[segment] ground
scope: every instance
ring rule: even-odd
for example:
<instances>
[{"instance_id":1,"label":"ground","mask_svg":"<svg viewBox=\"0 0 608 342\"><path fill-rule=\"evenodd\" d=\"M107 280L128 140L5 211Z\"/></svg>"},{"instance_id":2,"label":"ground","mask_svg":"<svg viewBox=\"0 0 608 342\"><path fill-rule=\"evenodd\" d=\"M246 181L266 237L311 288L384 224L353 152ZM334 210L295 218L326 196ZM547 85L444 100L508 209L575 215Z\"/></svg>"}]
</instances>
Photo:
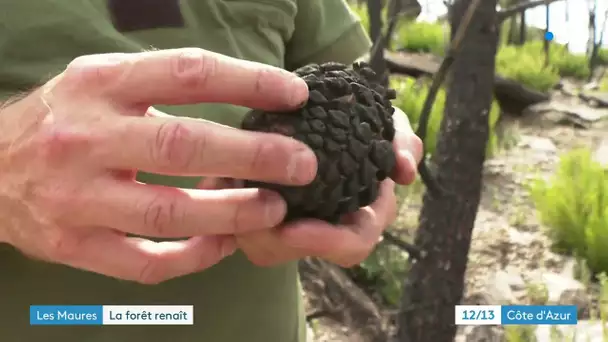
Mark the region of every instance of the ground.
<instances>
[{"instance_id":1,"label":"ground","mask_svg":"<svg viewBox=\"0 0 608 342\"><path fill-rule=\"evenodd\" d=\"M477 217L469 260L465 301L476 303L480 297L487 298L488 304L549 302L579 305L591 311L595 290L587 287L576 280L576 266L572 259L551 252L550 245L525 187L526 181L539 175L550 175L555 169L562 153L584 146L596 149L608 140L608 120L601 120L591 124L581 124L580 118L575 115L565 115L557 110L537 109L517 117L504 115L501 123L502 141L508 145L486 162L482 200ZM319 319L312 322L312 342L366 341L349 333L350 328L329 319ZM414 227L421 202L416 196L405 201L401 207L400 216L395 226ZM592 110L587 103L583 103L579 98L557 90L552 96L552 103L581 111ZM477 340L470 336L465 341ZM460 335L471 334L463 330ZM605 113L601 110L593 113ZM589 312L581 313L588 316Z\"/></svg>"}]
</instances>

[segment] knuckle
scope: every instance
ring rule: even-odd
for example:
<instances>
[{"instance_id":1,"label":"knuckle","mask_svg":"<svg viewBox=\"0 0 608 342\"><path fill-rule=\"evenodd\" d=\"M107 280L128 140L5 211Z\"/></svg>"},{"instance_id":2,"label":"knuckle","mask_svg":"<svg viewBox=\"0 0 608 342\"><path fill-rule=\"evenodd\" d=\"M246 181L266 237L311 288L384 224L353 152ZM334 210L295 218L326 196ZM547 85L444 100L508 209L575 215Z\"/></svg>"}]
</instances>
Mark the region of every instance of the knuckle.
<instances>
[{"instance_id":1,"label":"knuckle","mask_svg":"<svg viewBox=\"0 0 608 342\"><path fill-rule=\"evenodd\" d=\"M247 222L244 222L246 218L244 214L246 211L244 207L246 205L241 203L236 205L234 210L233 213L233 218L231 222L231 227L229 227L229 230L237 234L245 231L245 227L247 224Z\"/></svg>"},{"instance_id":2,"label":"knuckle","mask_svg":"<svg viewBox=\"0 0 608 342\"><path fill-rule=\"evenodd\" d=\"M38 183L34 181L29 181L24 187L24 198L33 206L42 212L38 215L45 215L45 220L49 220L58 224L66 223L66 219L70 217L70 213L74 208L77 203L77 191L66 185L53 185Z\"/></svg>"},{"instance_id":3,"label":"knuckle","mask_svg":"<svg viewBox=\"0 0 608 342\"><path fill-rule=\"evenodd\" d=\"M164 278L164 274L161 260L155 255L150 255L152 256L148 256L146 262L139 273L135 281L142 284L147 285L155 285L160 283L165 280Z\"/></svg>"},{"instance_id":4,"label":"knuckle","mask_svg":"<svg viewBox=\"0 0 608 342\"><path fill-rule=\"evenodd\" d=\"M84 133L71 132L70 130L59 127L52 127L42 134L39 145L39 154L46 163L53 166L64 163L76 157L86 155L86 150L93 144L92 137Z\"/></svg>"},{"instance_id":5,"label":"knuckle","mask_svg":"<svg viewBox=\"0 0 608 342\"><path fill-rule=\"evenodd\" d=\"M79 253L82 240L75 234L66 230L57 228L53 228L50 232L49 236L47 236L46 253L49 259L64 263L74 259L75 256Z\"/></svg>"},{"instance_id":6,"label":"knuckle","mask_svg":"<svg viewBox=\"0 0 608 342\"><path fill-rule=\"evenodd\" d=\"M188 169L193 161L196 153L199 149L204 149L205 142L204 135L202 141L197 142L193 141L190 131L182 122L164 122L158 129L155 136L154 144L151 145L151 159L161 167L165 167L176 168L176 167Z\"/></svg>"},{"instance_id":7,"label":"knuckle","mask_svg":"<svg viewBox=\"0 0 608 342\"><path fill-rule=\"evenodd\" d=\"M73 85L92 87L105 87L109 85L114 84L121 80L126 71L125 66L127 59L125 54L115 53L117 54L104 54L80 56L71 61L64 72L63 82Z\"/></svg>"},{"instance_id":8,"label":"knuckle","mask_svg":"<svg viewBox=\"0 0 608 342\"><path fill-rule=\"evenodd\" d=\"M209 81L217 71L217 59L206 51L199 48L188 48L184 49L181 49L180 53L171 58L171 74L173 79L179 84L186 87L198 88L205 87L209 82Z\"/></svg>"},{"instance_id":9,"label":"knuckle","mask_svg":"<svg viewBox=\"0 0 608 342\"><path fill-rule=\"evenodd\" d=\"M254 175L257 174L263 174L264 170L263 169L273 165L273 163L268 162L273 158L266 158L272 153L268 153L274 146L262 141L261 141L258 143L254 144L254 148L253 153L250 154L251 158L248 164L248 168L247 172ZM277 153L275 156L281 155Z\"/></svg>"},{"instance_id":10,"label":"knuckle","mask_svg":"<svg viewBox=\"0 0 608 342\"><path fill-rule=\"evenodd\" d=\"M269 87L268 88L269 79L271 78L271 74L268 70L263 68L255 72L254 81L255 79L254 86L255 84L254 93L259 95L263 94L267 91Z\"/></svg>"},{"instance_id":11,"label":"knuckle","mask_svg":"<svg viewBox=\"0 0 608 342\"><path fill-rule=\"evenodd\" d=\"M160 237L166 236L170 232L170 228L173 224L177 224L177 202L175 198L170 196L159 196L147 204L143 217L145 230Z\"/></svg>"}]
</instances>

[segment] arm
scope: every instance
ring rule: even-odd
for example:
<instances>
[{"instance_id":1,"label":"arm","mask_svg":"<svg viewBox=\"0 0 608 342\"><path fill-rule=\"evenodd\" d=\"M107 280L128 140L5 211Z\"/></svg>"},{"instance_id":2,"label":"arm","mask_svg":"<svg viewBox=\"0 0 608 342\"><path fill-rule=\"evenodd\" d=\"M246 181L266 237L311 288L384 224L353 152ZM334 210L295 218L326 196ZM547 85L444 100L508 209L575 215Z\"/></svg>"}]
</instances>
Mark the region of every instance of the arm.
<instances>
[{"instance_id":1,"label":"arm","mask_svg":"<svg viewBox=\"0 0 608 342\"><path fill-rule=\"evenodd\" d=\"M298 11L296 18L294 34L287 45L286 56L286 69L292 70L310 63L321 63L331 61L349 64L366 54L371 47L371 42L369 38L355 13L351 11L345 0L297 0Z\"/></svg>"}]
</instances>

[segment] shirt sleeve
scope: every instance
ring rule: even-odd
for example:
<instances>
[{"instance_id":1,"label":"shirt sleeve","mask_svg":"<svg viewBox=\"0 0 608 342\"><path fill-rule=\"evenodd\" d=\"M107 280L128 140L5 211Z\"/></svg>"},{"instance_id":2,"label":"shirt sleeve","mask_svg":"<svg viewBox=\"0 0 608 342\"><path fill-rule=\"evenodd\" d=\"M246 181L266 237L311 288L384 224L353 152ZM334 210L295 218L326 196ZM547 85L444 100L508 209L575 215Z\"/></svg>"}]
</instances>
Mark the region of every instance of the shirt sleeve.
<instances>
[{"instance_id":1,"label":"shirt sleeve","mask_svg":"<svg viewBox=\"0 0 608 342\"><path fill-rule=\"evenodd\" d=\"M359 17L352 11L345 0L297 0L297 12L295 20L295 30L286 48L285 68L292 70L310 63L320 63L332 61L346 64L351 63L368 52L372 44L360 21Z\"/></svg>"}]
</instances>

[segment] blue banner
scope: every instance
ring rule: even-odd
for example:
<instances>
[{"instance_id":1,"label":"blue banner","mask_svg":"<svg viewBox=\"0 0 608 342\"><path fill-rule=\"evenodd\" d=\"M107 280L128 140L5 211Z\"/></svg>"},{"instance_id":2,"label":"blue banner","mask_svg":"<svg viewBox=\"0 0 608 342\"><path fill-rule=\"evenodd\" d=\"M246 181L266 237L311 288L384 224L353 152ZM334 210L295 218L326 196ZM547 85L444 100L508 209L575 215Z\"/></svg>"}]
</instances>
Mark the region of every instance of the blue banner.
<instances>
[{"instance_id":1,"label":"blue banner","mask_svg":"<svg viewBox=\"0 0 608 342\"><path fill-rule=\"evenodd\" d=\"M501 306L501 325L576 325L578 321L577 312L577 307L573 305L511 305L507 306Z\"/></svg>"},{"instance_id":2,"label":"blue banner","mask_svg":"<svg viewBox=\"0 0 608 342\"><path fill-rule=\"evenodd\" d=\"M99 305L42 305L34 305L30 307L30 325L102 325L103 317L103 306Z\"/></svg>"}]
</instances>

